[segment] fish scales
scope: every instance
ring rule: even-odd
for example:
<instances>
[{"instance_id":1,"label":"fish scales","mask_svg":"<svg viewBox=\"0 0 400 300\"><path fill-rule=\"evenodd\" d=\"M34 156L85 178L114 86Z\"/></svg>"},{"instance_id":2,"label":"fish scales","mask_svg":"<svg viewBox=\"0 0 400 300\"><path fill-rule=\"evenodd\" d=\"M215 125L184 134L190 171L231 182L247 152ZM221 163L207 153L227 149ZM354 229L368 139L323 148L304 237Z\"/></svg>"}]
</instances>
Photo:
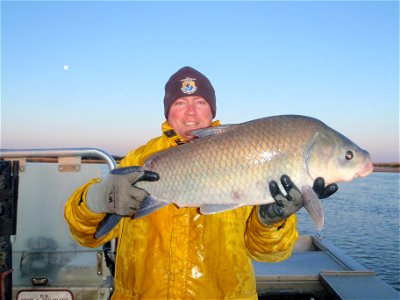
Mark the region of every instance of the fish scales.
<instances>
[{"instance_id":1,"label":"fish scales","mask_svg":"<svg viewBox=\"0 0 400 300\"><path fill-rule=\"evenodd\" d=\"M304 163L305 150L308 144L322 123L313 119L289 116L282 117L258 119L230 127L223 133L200 138L190 143L156 154L145 162L144 169L156 172L160 175L160 180L156 183L140 183L148 192L159 200L173 202L180 206L189 207L198 206L204 203L251 205L263 203L269 203L274 201L269 193L268 184L271 179L278 181L282 174L288 174L294 182L302 184L311 182L307 179Z\"/></svg>"},{"instance_id":2,"label":"fish scales","mask_svg":"<svg viewBox=\"0 0 400 300\"><path fill-rule=\"evenodd\" d=\"M144 199L135 215L135 218L143 217L170 203L174 203L181 207L200 207L200 213L207 214L214 213L246 205L266 204L274 201L269 192L269 183L272 179L279 183L280 175L287 174L301 191L304 208L308 211L318 230L323 229L324 217L322 206L311 186L317 177L324 177L326 184L344 181L350 181L357 177L364 177L372 172L373 167L369 153L359 147L343 135L316 119L304 116L285 115L265 118L228 126L215 127L192 132L201 137L190 143L155 154L145 161L144 168L159 173L160 179L156 182L139 182L135 185L144 189L151 194ZM107 215L95 234L97 239L113 229L122 217L118 215Z\"/></svg>"}]
</instances>

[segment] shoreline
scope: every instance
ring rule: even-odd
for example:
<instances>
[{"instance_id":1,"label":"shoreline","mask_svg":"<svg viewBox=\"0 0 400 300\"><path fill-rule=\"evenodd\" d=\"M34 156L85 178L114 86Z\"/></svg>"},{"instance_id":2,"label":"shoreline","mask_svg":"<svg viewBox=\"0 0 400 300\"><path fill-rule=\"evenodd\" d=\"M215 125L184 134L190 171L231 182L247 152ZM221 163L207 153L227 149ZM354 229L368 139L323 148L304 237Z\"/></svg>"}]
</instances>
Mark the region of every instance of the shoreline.
<instances>
[{"instance_id":1,"label":"shoreline","mask_svg":"<svg viewBox=\"0 0 400 300\"><path fill-rule=\"evenodd\" d=\"M373 172L387 172L396 173L400 173L400 163L373 163L374 168Z\"/></svg>"}]
</instances>

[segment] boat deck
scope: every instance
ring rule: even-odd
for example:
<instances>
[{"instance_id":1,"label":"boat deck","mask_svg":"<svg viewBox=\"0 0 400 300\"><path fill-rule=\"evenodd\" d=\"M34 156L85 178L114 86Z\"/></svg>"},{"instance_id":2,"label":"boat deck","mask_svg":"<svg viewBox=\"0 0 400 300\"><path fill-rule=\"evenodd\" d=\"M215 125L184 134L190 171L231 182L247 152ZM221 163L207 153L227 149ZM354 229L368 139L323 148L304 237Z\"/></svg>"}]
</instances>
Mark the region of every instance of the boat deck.
<instances>
[{"instance_id":1,"label":"boat deck","mask_svg":"<svg viewBox=\"0 0 400 300\"><path fill-rule=\"evenodd\" d=\"M373 272L368 270L354 260L339 249L328 240L321 237L313 236L301 236L297 242L293 254L287 260L277 263L272 263L253 262L254 266L259 294L261 299L270 299L274 297L281 299L287 298L290 299L400 299L400 294L392 287L382 280Z\"/></svg>"}]
</instances>

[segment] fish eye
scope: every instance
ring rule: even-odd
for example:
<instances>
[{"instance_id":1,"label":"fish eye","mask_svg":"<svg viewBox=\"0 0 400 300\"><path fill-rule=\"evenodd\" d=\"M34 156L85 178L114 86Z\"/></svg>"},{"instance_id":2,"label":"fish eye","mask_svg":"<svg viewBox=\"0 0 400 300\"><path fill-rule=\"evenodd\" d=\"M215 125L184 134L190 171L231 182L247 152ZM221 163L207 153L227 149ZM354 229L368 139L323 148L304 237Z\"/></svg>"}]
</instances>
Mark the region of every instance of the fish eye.
<instances>
[{"instance_id":1,"label":"fish eye","mask_svg":"<svg viewBox=\"0 0 400 300\"><path fill-rule=\"evenodd\" d=\"M347 151L345 156L346 160L351 160L354 156L353 152L349 150L350 151Z\"/></svg>"}]
</instances>

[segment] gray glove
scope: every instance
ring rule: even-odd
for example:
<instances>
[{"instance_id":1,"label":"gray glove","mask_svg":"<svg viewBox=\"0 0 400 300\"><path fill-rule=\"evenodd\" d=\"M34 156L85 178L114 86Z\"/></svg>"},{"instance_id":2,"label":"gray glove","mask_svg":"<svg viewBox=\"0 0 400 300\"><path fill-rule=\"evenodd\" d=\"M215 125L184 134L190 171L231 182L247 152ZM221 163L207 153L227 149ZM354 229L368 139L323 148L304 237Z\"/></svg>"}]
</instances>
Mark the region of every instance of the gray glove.
<instances>
[{"instance_id":1,"label":"gray glove","mask_svg":"<svg viewBox=\"0 0 400 300\"><path fill-rule=\"evenodd\" d=\"M300 191L287 175L283 175L281 178L281 183L287 193L285 197L280 190L278 185L274 180L269 183L270 192L275 201L275 202L259 206L259 217L262 222L271 225L287 218L291 215L295 213L303 207L303 203L302 196ZM319 177L314 180L313 189L319 199L327 198L338 190L338 186L335 184L331 184L325 187L325 182L323 178Z\"/></svg>"},{"instance_id":2,"label":"gray glove","mask_svg":"<svg viewBox=\"0 0 400 300\"><path fill-rule=\"evenodd\" d=\"M96 213L104 213L104 212L126 216L133 216L136 212L140 204L149 194L144 190L135 186L136 183L140 181L157 181L159 178L158 174L154 172L143 170L139 167L126 167L113 170L99 183L89 187L86 197L86 206L92 211Z\"/></svg>"}]
</instances>

